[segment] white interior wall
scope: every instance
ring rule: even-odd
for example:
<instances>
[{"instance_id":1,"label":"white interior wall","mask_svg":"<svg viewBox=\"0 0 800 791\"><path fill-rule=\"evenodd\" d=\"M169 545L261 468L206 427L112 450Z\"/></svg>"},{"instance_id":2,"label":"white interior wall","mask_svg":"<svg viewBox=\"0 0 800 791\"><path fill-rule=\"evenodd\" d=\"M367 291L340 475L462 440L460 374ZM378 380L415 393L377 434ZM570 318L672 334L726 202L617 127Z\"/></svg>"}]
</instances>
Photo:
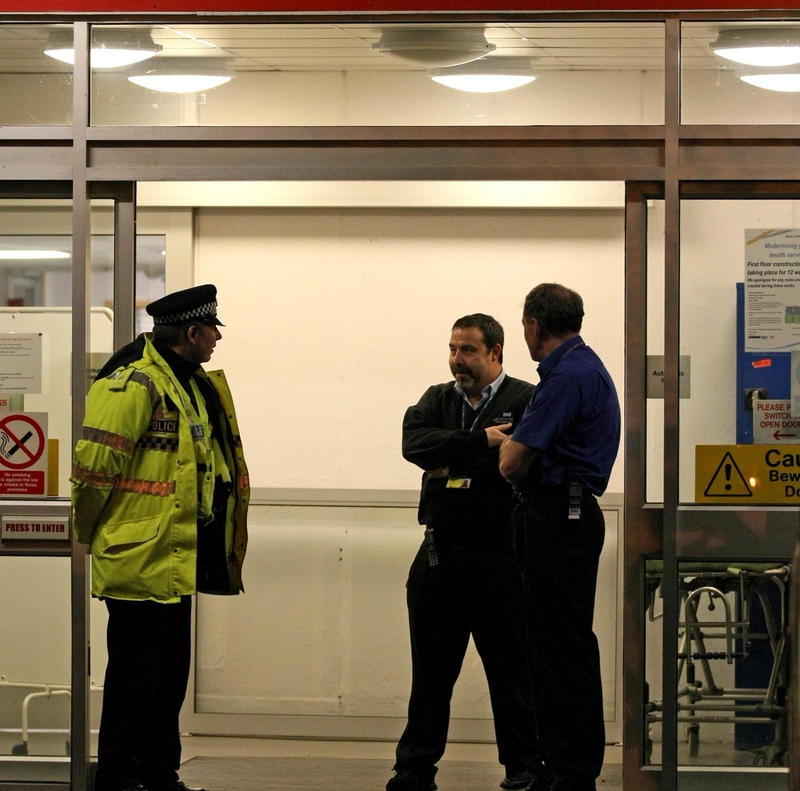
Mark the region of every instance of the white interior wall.
<instances>
[{"instance_id":1,"label":"white interior wall","mask_svg":"<svg viewBox=\"0 0 800 791\"><path fill-rule=\"evenodd\" d=\"M537 380L523 339L520 322L523 297L536 282L555 279L582 291L586 304L585 337L606 362L622 393L624 346L623 287L623 227L621 211L552 210L198 209L195 225L196 281L216 283L224 334L208 367L224 367L233 391L254 488L408 489L416 493L422 473L400 457L401 417L430 384L451 379L446 359L450 328L456 317L479 310L493 314L506 326L505 369L513 375ZM422 535L413 509L255 509L245 598L237 600L202 598L198 623L197 706L200 712L398 718L390 734L400 733L410 671L404 597L404 578ZM611 523L596 621L603 646L607 717L614 720L617 704L617 523ZM471 649L454 701L453 717L484 721L491 716L479 657ZM622 492L622 461L618 461L609 491Z\"/></svg>"},{"instance_id":2,"label":"white interior wall","mask_svg":"<svg viewBox=\"0 0 800 791\"><path fill-rule=\"evenodd\" d=\"M622 311L609 312L608 304L622 305L622 213L618 210L262 210L212 209L197 213L195 282L211 280L219 284L222 316L228 325L214 360L227 369L236 393L254 484L265 487L405 488L416 492L420 476L399 455L399 425L404 411L430 383L450 379L446 358L450 324L456 316L476 310L493 311L508 327L507 366L516 375L533 377L534 367L523 344L519 322L523 295L537 280L556 277L583 289L587 302L587 334L621 384L624 341ZM396 732L401 728L409 675L403 581L421 535L413 509L365 509L311 509L311 516L297 522L278 507L279 521L264 520L264 508L255 508L246 597L222 600L203 597L199 610L197 690L198 710L391 718ZM617 519L611 521L598 608L607 692L607 716L613 720L618 706L618 625L612 603L617 603ZM491 739L487 694L479 660L471 648L454 703L454 718L482 723ZM92 602L93 678L102 681L104 607ZM55 674L22 664L16 655L0 657L10 678L49 678ZM39 711L51 727L63 727L63 710L48 705ZM27 612L17 624L36 643L44 635L28 628ZM24 559L17 576L37 573L35 559ZM68 653L54 653L61 675L68 674ZM13 704L4 711L8 727L15 727L16 711ZM260 388L261 368L271 376L270 388ZM612 490L621 492L621 472L616 472Z\"/></svg>"},{"instance_id":3,"label":"white interior wall","mask_svg":"<svg viewBox=\"0 0 800 791\"><path fill-rule=\"evenodd\" d=\"M404 586L408 570L423 535L413 508L327 508L303 506L255 506L252 516L245 596L239 598L204 596L199 598L195 687L197 712L207 713L327 716L374 719L362 730L374 738L397 738L403 729L411 676L410 654ZM613 724L619 710L621 690L618 675L619 637L617 627L619 510L606 506L607 535L601 565L596 614L601 649L606 719ZM492 740L488 692L479 657L471 644L451 703L454 720L482 720L481 738ZM194 732L215 732L216 723L208 724L196 718L186 725ZM611 739L621 738L620 722L609 727ZM456 724L453 735L462 737Z\"/></svg>"},{"instance_id":4,"label":"white interior wall","mask_svg":"<svg viewBox=\"0 0 800 791\"><path fill-rule=\"evenodd\" d=\"M455 318L477 311L493 314L506 328L505 367L511 375L536 381L535 370L523 341L520 319L525 294L540 281L561 281L583 293L586 310L584 336L605 362L622 393L624 348L622 214L617 211L544 211L244 210L202 209L196 217L196 280L217 283L220 315L227 325L209 367L224 367L233 388L253 486L276 488L417 489L421 472L400 457L400 426L406 407L416 402L428 385L449 380L447 342ZM608 491L622 492L621 455ZM259 370L268 376L265 386L251 385Z\"/></svg>"}]
</instances>

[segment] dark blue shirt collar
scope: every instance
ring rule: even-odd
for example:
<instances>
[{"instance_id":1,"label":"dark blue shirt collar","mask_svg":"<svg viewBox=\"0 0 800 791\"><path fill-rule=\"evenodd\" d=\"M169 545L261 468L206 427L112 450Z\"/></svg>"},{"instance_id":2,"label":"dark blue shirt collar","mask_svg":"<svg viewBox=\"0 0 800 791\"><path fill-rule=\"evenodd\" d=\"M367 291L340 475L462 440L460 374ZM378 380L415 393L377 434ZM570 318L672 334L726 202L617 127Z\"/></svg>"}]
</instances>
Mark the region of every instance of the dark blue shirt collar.
<instances>
[{"instance_id":1,"label":"dark blue shirt collar","mask_svg":"<svg viewBox=\"0 0 800 791\"><path fill-rule=\"evenodd\" d=\"M575 347L584 343L580 335L577 335L561 344L549 354L545 358L540 364L537 369L540 379L553 370L569 351Z\"/></svg>"}]
</instances>

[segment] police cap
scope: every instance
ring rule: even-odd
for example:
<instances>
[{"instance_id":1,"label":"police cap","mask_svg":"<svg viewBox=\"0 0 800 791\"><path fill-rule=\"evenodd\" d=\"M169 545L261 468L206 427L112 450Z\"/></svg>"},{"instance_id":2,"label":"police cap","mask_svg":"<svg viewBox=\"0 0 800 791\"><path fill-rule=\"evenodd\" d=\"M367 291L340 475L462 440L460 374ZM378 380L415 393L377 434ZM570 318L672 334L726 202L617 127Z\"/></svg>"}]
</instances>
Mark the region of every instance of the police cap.
<instances>
[{"instance_id":1,"label":"police cap","mask_svg":"<svg viewBox=\"0 0 800 791\"><path fill-rule=\"evenodd\" d=\"M224 326L217 316L216 287L210 283L186 289L169 294L153 302L146 306L147 313L153 317L154 325L170 325L197 320L212 325Z\"/></svg>"}]
</instances>

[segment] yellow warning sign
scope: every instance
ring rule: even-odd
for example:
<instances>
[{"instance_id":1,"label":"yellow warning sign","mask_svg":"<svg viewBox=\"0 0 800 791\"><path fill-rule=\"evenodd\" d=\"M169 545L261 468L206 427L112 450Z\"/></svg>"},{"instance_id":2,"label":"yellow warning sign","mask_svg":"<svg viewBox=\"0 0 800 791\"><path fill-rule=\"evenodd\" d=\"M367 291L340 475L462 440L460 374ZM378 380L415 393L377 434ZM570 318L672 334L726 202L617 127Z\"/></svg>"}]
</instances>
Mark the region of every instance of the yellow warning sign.
<instances>
[{"instance_id":1,"label":"yellow warning sign","mask_svg":"<svg viewBox=\"0 0 800 791\"><path fill-rule=\"evenodd\" d=\"M696 445L695 486L695 502L724 504L781 504L800 505L800 445L781 444L777 445Z\"/></svg>"},{"instance_id":2,"label":"yellow warning sign","mask_svg":"<svg viewBox=\"0 0 800 791\"><path fill-rule=\"evenodd\" d=\"M731 453L726 452L703 494L708 497L752 497L752 491L737 465Z\"/></svg>"}]
</instances>

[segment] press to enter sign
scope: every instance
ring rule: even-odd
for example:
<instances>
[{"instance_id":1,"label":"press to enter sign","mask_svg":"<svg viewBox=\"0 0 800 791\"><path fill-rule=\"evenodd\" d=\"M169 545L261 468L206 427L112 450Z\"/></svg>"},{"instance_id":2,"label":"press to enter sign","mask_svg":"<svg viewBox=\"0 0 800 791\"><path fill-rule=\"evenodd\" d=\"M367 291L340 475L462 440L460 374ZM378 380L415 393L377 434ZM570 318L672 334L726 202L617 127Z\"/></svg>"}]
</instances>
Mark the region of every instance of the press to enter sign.
<instances>
[{"instance_id":1,"label":"press to enter sign","mask_svg":"<svg viewBox=\"0 0 800 791\"><path fill-rule=\"evenodd\" d=\"M695 488L695 501L722 504L800 504L800 444L783 444L779 445L696 445Z\"/></svg>"}]
</instances>

